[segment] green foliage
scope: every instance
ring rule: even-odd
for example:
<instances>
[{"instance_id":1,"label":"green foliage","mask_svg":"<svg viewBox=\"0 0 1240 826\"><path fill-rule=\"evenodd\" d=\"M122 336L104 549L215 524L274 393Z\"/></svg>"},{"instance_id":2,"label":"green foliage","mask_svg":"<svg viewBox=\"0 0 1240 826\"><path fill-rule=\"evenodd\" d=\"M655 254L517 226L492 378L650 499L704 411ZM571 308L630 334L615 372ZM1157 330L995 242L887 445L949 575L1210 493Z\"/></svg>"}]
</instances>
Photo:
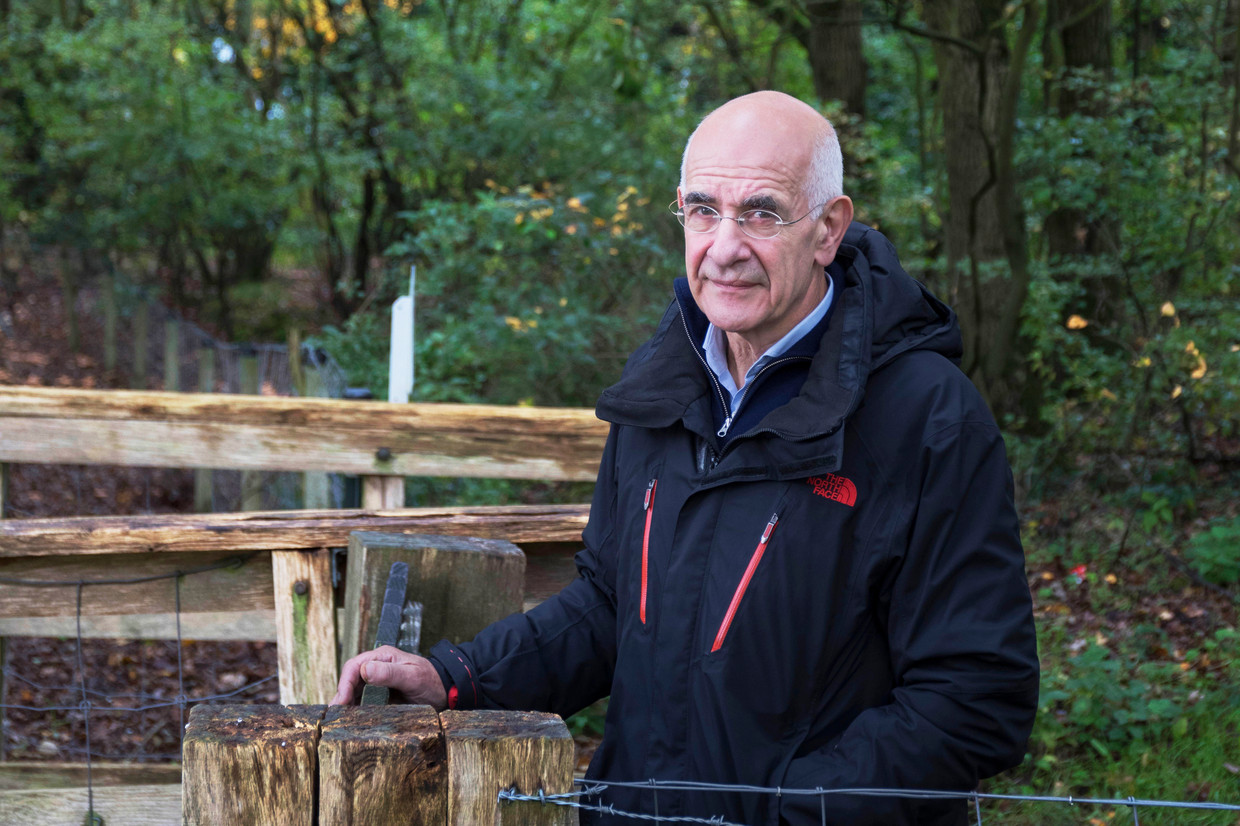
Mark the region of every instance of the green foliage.
<instances>
[{"instance_id":1,"label":"green foliage","mask_svg":"<svg viewBox=\"0 0 1240 826\"><path fill-rule=\"evenodd\" d=\"M1229 587L1240 585L1240 517L1213 519L1208 528L1192 537L1185 548L1185 556L1194 569L1205 579L1218 585Z\"/></svg>"}]
</instances>

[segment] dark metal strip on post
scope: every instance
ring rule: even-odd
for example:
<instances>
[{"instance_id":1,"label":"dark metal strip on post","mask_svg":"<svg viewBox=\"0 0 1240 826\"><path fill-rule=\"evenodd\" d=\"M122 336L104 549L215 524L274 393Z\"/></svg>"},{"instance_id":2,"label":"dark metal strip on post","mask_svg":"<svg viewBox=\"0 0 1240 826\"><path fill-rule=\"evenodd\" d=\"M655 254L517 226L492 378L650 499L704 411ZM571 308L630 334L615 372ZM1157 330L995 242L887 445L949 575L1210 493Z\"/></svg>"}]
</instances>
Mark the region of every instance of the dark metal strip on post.
<instances>
[{"instance_id":1,"label":"dark metal strip on post","mask_svg":"<svg viewBox=\"0 0 1240 826\"><path fill-rule=\"evenodd\" d=\"M386 645L396 646L399 638L408 582L408 564L403 562L392 562L389 574L375 642L376 648ZM388 701L390 692L387 687L368 685L362 690L361 705L385 705Z\"/></svg>"}]
</instances>

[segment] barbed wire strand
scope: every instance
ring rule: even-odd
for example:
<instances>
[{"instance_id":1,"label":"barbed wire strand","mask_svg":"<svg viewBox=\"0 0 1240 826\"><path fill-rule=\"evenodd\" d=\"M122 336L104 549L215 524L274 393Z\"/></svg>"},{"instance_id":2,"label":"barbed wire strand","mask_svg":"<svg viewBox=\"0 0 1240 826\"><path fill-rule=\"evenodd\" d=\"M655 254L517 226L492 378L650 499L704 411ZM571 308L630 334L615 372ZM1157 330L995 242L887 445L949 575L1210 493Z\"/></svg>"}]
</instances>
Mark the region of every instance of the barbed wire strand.
<instances>
[{"instance_id":1,"label":"barbed wire strand","mask_svg":"<svg viewBox=\"0 0 1240 826\"><path fill-rule=\"evenodd\" d=\"M272 675L246 684L230 692L196 697L186 697L185 702L190 703L210 702L232 698L250 689L275 680L278 675ZM97 707L92 704L92 709L99 713L119 712L136 713L174 707L180 704L180 698L175 698L166 702L137 706L119 706ZM39 712L62 711L60 712L81 711L81 705L67 706L30 706L18 704L0 704L0 709ZM76 690L78 686L48 686L44 690L51 691L71 689ZM90 693L111 699L115 696L122 697L135 695L109 695L103 692L91 691ZM6 677L11 673L6 670Z\"/></svg>"},{"instance_id":2,"label":"barbed wire strand","mask_svg":"<svg viewBox=\"0 0 1240 826\"><path fill-rule=\"evenodd\" d=\"M76 653L82 700L81 705L83 716L86 748L89 754L91 748L90 727L90 712L91 704L87 693L85 665L83 651L83 640L81 624L84 583L78 581L75 594ZM93 807L93 786L92 761L88 758L86 762L86 772L88 799L86 822L90 826L96 826L100 820L97 816Z\"/></svg>"},{"instance_id":3,"label":"barbed wire strand","mask_svg":"<svg viewBox=\"0 0 1240 826\"><path fill-rule=\"evenodd\" d=\"M652 778L642 782L609 781L605 783L590 781L576 781L584 787L578 791L548 795L541 791L536 795L523 794L512 789L499 791L498 799L509 801L535 802L577 808L610 815L646 821L715 824L722 826L736 826L719 815L708 818L688 815L663 816L617 809L613 804L587 803L582 799L599 796L610 787L658 790L739 792L772 794L778 798L788 795L802 796L815 795L819 797L822 823L827 824L826 798L830 795L850 795L872 797L917 799L958 799L972 802L978 826L983 823L981 800L1104 806L1131 809L1134 826L1140 826L1139 807L1168 808L1220 811L1240 811L1240 804L1193 801L1173 801L1127 798L1085 798L1038 795L1020 795L948 791L864 788L830 789L795 789L734 784L721 784L692 781L662 781Z\"/></svg>"}]
</instances>

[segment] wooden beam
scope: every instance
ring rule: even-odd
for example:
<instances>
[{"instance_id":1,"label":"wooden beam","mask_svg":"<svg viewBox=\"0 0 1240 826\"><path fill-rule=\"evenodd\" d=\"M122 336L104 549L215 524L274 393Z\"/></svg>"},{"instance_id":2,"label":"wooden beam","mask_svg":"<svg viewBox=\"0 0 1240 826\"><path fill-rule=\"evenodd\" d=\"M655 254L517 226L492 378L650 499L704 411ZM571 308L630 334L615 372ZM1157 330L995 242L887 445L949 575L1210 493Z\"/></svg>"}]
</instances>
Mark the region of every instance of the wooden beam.
<instances>
[{"instance_id":1,"label":"wooden beam","mask_svg":"<svg viewBox=\"0 0 1240 826\"><path fill-rule=\"evenodd\" d=\"M389 706L331 707L322 725L318 750L319 770L319 824L423 825L443 826L446 815L447 780L446 749L437 714L430 706L388 705Z\"/></svg>"},{"instance_id":2,"label":"wooden beam","mask_svg":"<svg viewBox=\"0 0 1240 826\"><path fill-rule=\"evenodd\" d=\"M109 556L84 555L64 557L0 558L0 583L0 617L17 618L50 617L73 617L76 612L76 581L102 583L83 587L81 612L85 616L114 616L123 605L127 614L170 614L177 609L177 583L173 577L149 579L192 570L180 578L180 609L185 612L215 612L226 606L238 610L271 610L274 606L272 598L272 568L267 553L255 553L248 556L214 552L205 554L177 553L149 555L125 554ZM52 587L33 587L13 582L64 582L68 584ZM147 577L150 581L117 582Z\"/></svg>"},{"instance_id":3,"label":"wooden beam","mask_svg":"<svg viewBox=\"0 0 1240 826\"><path fill-rule=\"evenodd\" d=\"M331 552L327 548L316 551L276 551L271 554L274 585L280 695L282 704L326 704L335 694L338 676L333 587L331 573Z\"/></svg>"},{"instance_id":4,"label":"wooden beam","mask_svg":"<svg viewBox=\"0 0 1240 826\"><path fill-rule=\"evenodd\" d=\"M191 711L183 746L184 826L245 826L262 823L310 826L315 822L316 806L317 751L320 725L326 706L287 707L266 705L197 705Z\"/></svg>"},{"instance_id":5,"label":"wooden beam","mask_svg":"<svg viewBox=\"0 0 1240 826\"><path fill-rule=\"evenodd\" d=\"M180 785L151 785L98 787L93 789L93 810L104 824L124 824L128 826L182 826L182 793ZM77 824L90 823L87 788L0 791L0 824Z\"/></svg>"},{"instance_id":6,"label":"wooden beam","mask_svg":"<svg viewBox=\"0 0 1240 826\"><path fill-rule=\"evenodd\" d=\"M526 794L571 792L573 787L574 743L564 722L557 715L531 712L493 711L444 711L440 719L447 745L448 765L448 826L472 826L479 824L568 825L576 822L572 808L532 803L514 803L499 807L497 796L500 790L513 788Z\"/></svg>"},{"instance_id":7,"label":"wooden beam","mask_svg":"<svg viewBox=\"0 0 1240 826\"><path fill-rule=\"evenodd\" d=\"M391 563L398 561L409 564L408 597L423 604L422 653L443 637L458 642L470 639L489 624L522 609L525 559L519 547L500 540L355 531L350 537L344 606L344 623L341 631L342 661L373 647Z\"/></svg>"},{"instance_id":8,"label":"wooden beam","mask_svg":"<svg viewBox=\"0 0 1240 826\"><path fill-rule=\"evenodd\" d=\"M372 475L478 477L592 481L595 477L608 427L587 410L446 404L396 404L325 399L15 387L0 387L0 461L176 467L211 467L250 470L317 471Z\"/></svg>"},{"instance_id":9,"label":"wooden beam","mask_svg":"<svg viewBox=\"0 0 1240 826\"><path fill-rule=\"evenodd\" d=\"M72 789L87 786L87 765L83 763L10 762L0 763L0 791L42 789ZM144 764L101 762L92 762L90 769L90 781L93 787L163 785L178 785L181 781L181 766L177 764Z\"/></svg>"},{"instance_id":10,"label":"wooden beam","mask_svg":"<svg viewBox=\"0 0 1240 826\"><path fill-rule=\"evenodd\" d=\"M277 641L274 609L253 609L181 613L180 636L181 640L264 641ZM172 613L136 613L87 616L81 618L81 634L85 639L152 640L174 640L178 638L176 615ZM75 615L62 616L20 617L0 617L0 645L4 637L75 637L79 627ZM221 609L234 603L225 596L220 601ZM121 610L124 605L115 605L112 610Z\"/></svg>"},{"instance_id":11,"label":"wooden beam","mask_svg":"<svg viewBox=\"0 0 1240 826\"><path fill-rule=\"evenodd\" d=\"M175 514L110 517L84 517L0 521L0 557L108 555L127 553L243 553L250 550L311 550L324 547L346 547L351 531L364 530L397 533L436 534L504 539L516 543L559 543L567 547L578 546L590 511L587 505L552 505L445 508L418 508L387 511L344 510L332 511L285 511L197 515Z\"/></svg>"}]
</instances>

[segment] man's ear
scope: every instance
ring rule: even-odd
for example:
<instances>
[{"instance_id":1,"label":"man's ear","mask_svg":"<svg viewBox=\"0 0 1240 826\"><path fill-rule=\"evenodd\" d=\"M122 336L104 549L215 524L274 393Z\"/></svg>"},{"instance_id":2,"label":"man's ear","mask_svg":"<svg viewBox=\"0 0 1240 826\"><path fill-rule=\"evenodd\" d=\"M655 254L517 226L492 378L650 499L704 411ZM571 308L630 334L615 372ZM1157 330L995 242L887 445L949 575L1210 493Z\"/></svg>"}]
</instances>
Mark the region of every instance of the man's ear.
<instances>
[{"instance_id":1,"label":"man's ear","mask_svg":"<svg viewBox=\"0 0 1240 826\"><path fill-rule=\"evenodd\" d=\"M676 189L676 202L678 208L683 208L684 205L682 189L678 186Z\"/></svg>"},{"instance_id":2,"label":"man's ear","mask_svg":"<svg viewBox=\"0 0 1240 826\"><path fill-rule=\"evenodd\" d=\"M830 264L834 259L845 234L853 219L854 211L851 199L846 196L839 196L826 204L818 221L821 234L814 261L824 267Z\"/></svg>"}]
</instances>

